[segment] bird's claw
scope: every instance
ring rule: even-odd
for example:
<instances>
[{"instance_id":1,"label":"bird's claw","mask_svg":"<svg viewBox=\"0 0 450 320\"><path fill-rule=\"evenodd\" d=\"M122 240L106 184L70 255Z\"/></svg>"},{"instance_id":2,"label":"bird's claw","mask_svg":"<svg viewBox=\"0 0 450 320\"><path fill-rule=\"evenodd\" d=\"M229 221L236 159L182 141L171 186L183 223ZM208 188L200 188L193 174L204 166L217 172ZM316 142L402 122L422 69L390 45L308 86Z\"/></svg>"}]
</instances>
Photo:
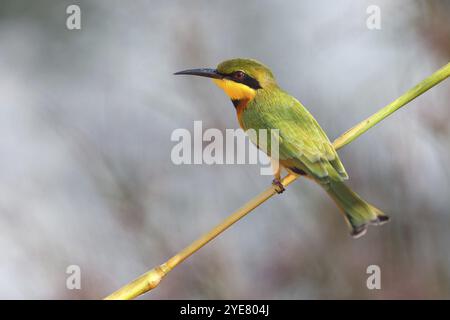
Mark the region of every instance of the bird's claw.
<instances>
[{"instance_id":1,"label":"bird's claw","mask_svg":"<svg viewBox=\"0 0 450 320\"><path fill-rule=\"evenodd\" d=\"M274 187L275 191L279 194L283 193L285 190L285 189L283 185L280 180L276 179L275 178L272 182L272 184Z\"/></svg>"}]
</instances>

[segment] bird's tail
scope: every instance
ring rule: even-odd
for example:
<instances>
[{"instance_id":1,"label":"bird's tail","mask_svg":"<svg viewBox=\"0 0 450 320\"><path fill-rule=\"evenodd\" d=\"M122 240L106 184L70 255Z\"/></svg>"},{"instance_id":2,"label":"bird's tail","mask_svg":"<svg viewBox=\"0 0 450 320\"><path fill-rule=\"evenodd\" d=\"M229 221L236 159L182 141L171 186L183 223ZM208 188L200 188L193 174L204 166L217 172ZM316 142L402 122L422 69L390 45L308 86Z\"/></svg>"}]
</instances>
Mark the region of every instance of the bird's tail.
<instances>
[{"instance_id":1,"label":"bird's tail","mask_svg":"<svg viewBox=\"0 0 450 320\"><path fill-rule=\"evenodd\" d=\"M328 193L342 210L346 219L346 220L351 228L351 234L355 239L365 234L367 226L370 224L375 225L380 225L386 223L389 219L389 217L379 210L365 201L342 182L332 181L324 186Z\"/></svg>"}]
</instances>

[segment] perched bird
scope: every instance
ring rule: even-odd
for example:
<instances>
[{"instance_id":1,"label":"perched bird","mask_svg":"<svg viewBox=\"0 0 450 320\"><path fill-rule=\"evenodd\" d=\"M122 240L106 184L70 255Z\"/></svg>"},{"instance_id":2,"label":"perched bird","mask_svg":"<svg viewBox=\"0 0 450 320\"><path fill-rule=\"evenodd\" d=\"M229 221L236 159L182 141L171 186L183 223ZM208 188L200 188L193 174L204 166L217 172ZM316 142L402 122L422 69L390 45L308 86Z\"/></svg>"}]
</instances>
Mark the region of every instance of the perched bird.
<instances>
[{"instance_id":1,"label":"perched bird","mask_svg":"<svg viewBox=\"0 0 450 320\"><path fill-rule=\"evenodd\" d=\"M344 180L349 179L336 151L325 133L309 111L297 100L279 87L270 69L262 63L252 59L242 59L238 58L225 61L219 64L216 69L203 68L199 69L191 69L174 73L178 75L193 75L212 78L213 82L222 89L231 99L236 110L239 123L243 130L278 129L278 160L280 165L274 173L275 178L273 182L276 187L277 192L281 193L284 189L280 181L280 173L281 167L287 170L290 174L305 176L312 179L321 185L332 198L343 212L346 220L351 230L351 235L356 238L365 234L368 224L379 225L388 221L389 217L367 202L345 185ZM258 142L258 138L249 136L253 143L259 147L265 145L264 151L270 156L270 141L264 143ZM266 138L270 140L270 134Z\"/></svg>"}]
</instances>

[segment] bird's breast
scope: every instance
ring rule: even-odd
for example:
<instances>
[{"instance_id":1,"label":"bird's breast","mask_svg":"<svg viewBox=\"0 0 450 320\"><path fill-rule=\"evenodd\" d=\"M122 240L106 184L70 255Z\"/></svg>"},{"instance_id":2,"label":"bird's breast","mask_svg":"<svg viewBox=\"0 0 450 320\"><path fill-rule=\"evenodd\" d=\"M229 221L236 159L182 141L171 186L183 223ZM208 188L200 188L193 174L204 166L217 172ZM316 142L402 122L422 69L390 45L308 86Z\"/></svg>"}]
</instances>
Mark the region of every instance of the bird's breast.
<instances>
[{"instance_id":1,"label":"bird's breast","mask_svg":"<svg viewBox=\"0 0 450 320\"><path fill-rule=\"evenodd\" d=\"M233 104L235 107L237 115L237 117L240 127L245 130L247 129L244 124L243 119L244 113L249 104L249 100L247 99L235 99L231 101L233 102Z\"/></svg>"}]
</instances>

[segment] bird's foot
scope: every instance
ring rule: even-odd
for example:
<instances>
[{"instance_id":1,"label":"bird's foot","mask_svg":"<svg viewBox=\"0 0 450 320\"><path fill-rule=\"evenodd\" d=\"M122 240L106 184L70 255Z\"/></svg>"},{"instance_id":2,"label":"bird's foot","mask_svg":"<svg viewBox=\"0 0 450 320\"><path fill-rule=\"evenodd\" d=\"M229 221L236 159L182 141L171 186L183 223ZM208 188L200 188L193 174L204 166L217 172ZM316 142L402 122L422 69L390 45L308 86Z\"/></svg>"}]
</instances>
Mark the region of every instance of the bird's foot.
<instances>
[{"instance_id":1,"label":"bird's foot","mask_svg":"<svg viewBox=\"0 0 450 320\"><path fill-rule=\"evenodd\" d=\"M272 185L274 186L275 191L279 194L283 193L285 190L284 186L283 185L279 179L275 179L272 181Z\"/></svg>"}]
</instances>

